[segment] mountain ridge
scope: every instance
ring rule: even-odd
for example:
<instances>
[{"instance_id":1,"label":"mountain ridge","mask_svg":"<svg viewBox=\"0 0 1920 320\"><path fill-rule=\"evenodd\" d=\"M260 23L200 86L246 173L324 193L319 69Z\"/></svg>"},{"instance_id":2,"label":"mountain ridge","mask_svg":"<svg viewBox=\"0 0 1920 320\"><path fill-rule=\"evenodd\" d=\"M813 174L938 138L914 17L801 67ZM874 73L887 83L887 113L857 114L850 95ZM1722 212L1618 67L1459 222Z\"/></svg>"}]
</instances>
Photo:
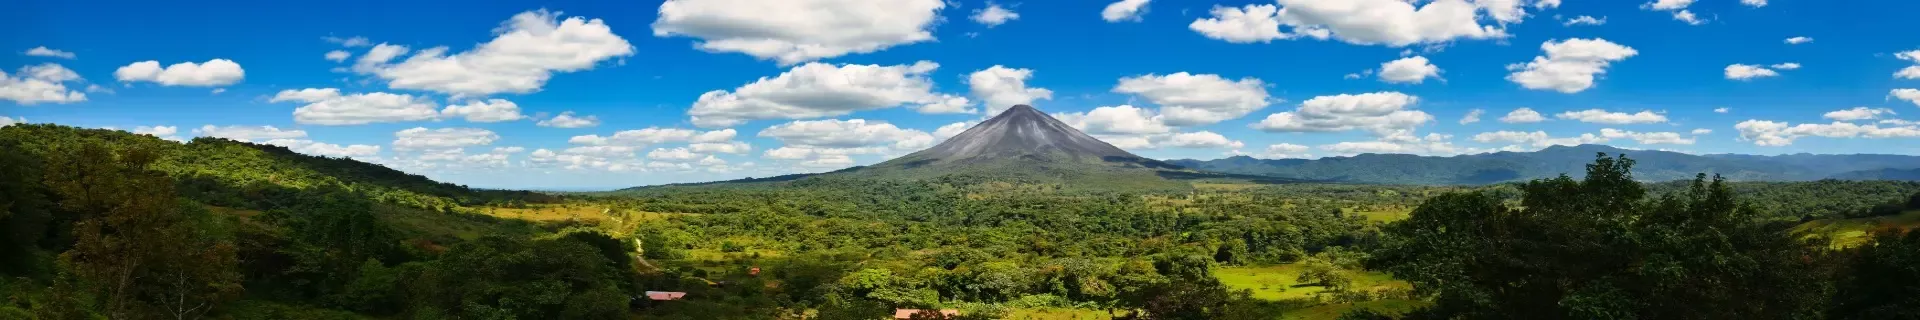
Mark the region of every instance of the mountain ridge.
<instances>
[{"instance_id":1,"label":"mountain ridge","mask_svg":"<svg viewBox=\"0 0 1920 320\"><path fill-rule=\"evenodd\" d=\"M1526 152L1509 151L1440 157L1399 154L1372 154L1314 159L1259 159L1241 156L1212 160L1178 159L1167 162L1199 170L1303 179L1366 183L1441 185L1475 185L1528 180L1583 172L1582 164L1588 162L1597 154L1625 154L1636 160L1636 179L1658 181L1691 179L1696 173L1720 174L1734 180L1757 181L1803 181L1829 178L1841 173L1866 170L1920 168L1920 156L1874 154L1836 155L1799 154L1772 156L1729 154L1698 155L1656 150L1634 150L1595 144L1575 146L1552 146L1538 151Z\"/></svg>"}]
</instances>

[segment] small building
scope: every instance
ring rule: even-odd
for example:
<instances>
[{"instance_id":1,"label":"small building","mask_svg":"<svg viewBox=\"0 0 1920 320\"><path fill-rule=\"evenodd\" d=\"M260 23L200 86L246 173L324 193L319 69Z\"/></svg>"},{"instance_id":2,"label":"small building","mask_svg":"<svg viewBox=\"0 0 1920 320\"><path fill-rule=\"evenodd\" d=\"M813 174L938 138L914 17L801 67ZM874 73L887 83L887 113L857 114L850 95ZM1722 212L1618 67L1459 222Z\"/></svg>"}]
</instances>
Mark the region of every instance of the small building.
<instances>
[{"instance_id":1,"label":"small building","mask_svg":"<svg viewBox=\"0 0 1920 320\"><path fill-rule=\"evenodd\" d=\"M687 294L684 292L674 292L652 291L644 291L645 294L649 300L660 301L669 301L682 299Z\"/></svg>"},{"instance_id":2,"label":"small building","mask_svg":"<svg viewBox=\"0 0 1920 320\"><path fill-rule=\"evenodd\" d=\"M911 319L913 315L928 311L934 311L932 310L910 309L896 309L893 319ZM939 309L937 312L947 318L950 318L958 315L958 311L954 309Z\"/></svg>"}]
</instances>

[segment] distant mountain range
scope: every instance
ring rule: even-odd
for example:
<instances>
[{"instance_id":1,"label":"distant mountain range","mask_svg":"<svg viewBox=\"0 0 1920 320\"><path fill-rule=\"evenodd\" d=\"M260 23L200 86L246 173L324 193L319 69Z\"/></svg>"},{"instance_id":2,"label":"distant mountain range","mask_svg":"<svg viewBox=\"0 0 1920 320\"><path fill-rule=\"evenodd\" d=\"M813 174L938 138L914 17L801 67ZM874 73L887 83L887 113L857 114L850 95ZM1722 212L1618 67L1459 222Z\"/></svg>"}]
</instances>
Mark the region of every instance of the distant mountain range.
<instances>
[{"instance_id":1,"label":"distant mountain range","mask_svg":"<svg viewBox=\"0 0 1920 320\"><path fill-rule=\"evenodd\" d=\"M1555 146L1533 152L1503 152L1445 157L1421 156L1401 154L1364 154L1356 156L1313 159L1258 159L1242 156L1206 161L1189 159L1166 161L1187 168L1224 173L1254 175L1296 179L1383 184L1474 185L1547 178L1564 174L1580 176L1598 153L1625 154L1636 161L1634 172L1636 180L1661 181L1690 179L1697 173L1719 174L1738 181L1802 181L1832 178L1854 180L1920 180L1920 156L1864 154L1848 155L1826 155L1800 154L1769 156L1726 154L1696 155L1668 151L1630 150L1602 145L1580 145L1576 146Z\"/></svg>"}]
</instances>

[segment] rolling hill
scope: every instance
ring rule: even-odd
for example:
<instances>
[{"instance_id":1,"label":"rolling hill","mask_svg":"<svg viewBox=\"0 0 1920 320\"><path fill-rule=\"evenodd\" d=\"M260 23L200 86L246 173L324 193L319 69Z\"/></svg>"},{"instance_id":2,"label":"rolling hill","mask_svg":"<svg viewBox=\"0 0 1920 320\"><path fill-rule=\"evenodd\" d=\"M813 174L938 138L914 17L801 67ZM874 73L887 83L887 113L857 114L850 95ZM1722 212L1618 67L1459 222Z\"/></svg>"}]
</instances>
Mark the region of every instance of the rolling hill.
<instances>
[{"instance_id":1,"label":"rolling hill","mask_svg":"<svg viewBox=\"0 0 1920 320\"><path fill-rule=\"evenodd\" d=\"M1802 154L1771 156L1725 154L1699 155L1653 150L1631 150L1602 145L1581 145L1576 146L1555 146L1533 152L1502 152L1444 157L1420 156L1400 154L1365 154L1348 157L1331 157L1319 159L1285 159L1265 160L1242 156L1213 160L1173 160L1167 162L1194 169L1236 174L1259 175L1299 179L1382 184L1477 185L1553 177L1562 174L1578 175L1597 153L1624 154L1636 161L1635 178L1646 181L1662 181L1690 179L1697 173L1719 174L1738 181L1802 181L1835 178L1875 179L1873 171L1842 176L1846 172L1920 168L1920 156L1886 155L1822 155Z\"/></svg>"}]
</instances>

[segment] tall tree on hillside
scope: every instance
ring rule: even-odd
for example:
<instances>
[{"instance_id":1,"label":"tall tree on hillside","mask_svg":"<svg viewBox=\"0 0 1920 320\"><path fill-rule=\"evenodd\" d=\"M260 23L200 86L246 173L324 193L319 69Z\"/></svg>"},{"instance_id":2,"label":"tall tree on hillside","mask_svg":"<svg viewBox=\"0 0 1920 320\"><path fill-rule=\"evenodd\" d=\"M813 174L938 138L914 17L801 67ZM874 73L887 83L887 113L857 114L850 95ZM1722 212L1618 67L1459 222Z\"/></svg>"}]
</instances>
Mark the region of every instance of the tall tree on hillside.
<instances>
[{"instance_id":1,"label":"tall tree on hillside","mask_svg":"<svg viewBox=\"0 0 1920 320\"><path fill-rule=\"evenodd\" d=\"M1838 279L1837 289L1828 317L1834 319L1920 319L1920 231L1891 231L1877 235L1876 242L1854 249Z\"/></svg>"},{"instance_id":2,"label":"tall tree on hillside","mask_svg":"<svg viewBox=\"0 0 1920 320\"><path fill-rule=\"evenodd\" d=\"M1697 177L1688 191L1652 201L1631 174L1632 159L1601 156L1590 166L1584 181L1565 177L1532 181L1524 186L1521 209L1510 208L1496 198L1479 192L1438 196L1417 208L1409 219L1387 228L1386 237L1370 263L1412 281L1420 292L1436 295L1436 304L1411 316L1438 319L1639 318L1764 319L1814 316L1828 287L1821 280L1820 251L1788 234L1789 225L1754 222L1752 210L1737 206L1731 189L1718 177L1709 182L1704 175Z\"/></svg>"},{"instance_id":3,"label":"tall tree on hillside","mask_svg":"<svg viewBox=\"0 0 1920 320\"><path fill-rule=\"evenodd\" d=\"M142 318L160 313L175 318L197 318L240 291L233 247L196 227L182 209L191 205L174 199L173 181L163 174L146 169L158 156L153 150L134 148L117 154L102 144L92 143L50 155L44 181L58 197L59 209L78 218L73 231L75 244L60 257L63 264L70 266L83 285L99 302L98 307L111 319Z\"/></svg>"}]
</instances>

